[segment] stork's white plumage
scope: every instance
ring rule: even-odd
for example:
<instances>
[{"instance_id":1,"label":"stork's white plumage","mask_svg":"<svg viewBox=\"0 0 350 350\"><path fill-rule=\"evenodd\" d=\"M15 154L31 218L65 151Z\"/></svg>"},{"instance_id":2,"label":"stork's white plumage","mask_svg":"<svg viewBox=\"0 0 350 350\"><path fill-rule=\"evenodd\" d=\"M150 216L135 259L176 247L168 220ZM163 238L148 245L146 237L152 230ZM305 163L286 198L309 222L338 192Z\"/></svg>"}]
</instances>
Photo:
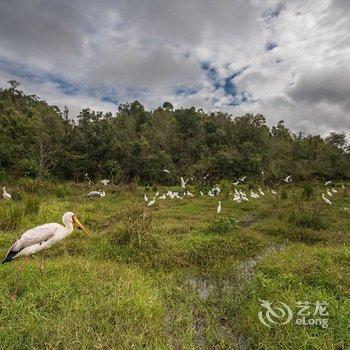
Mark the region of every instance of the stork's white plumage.
<instances>
[{"instance_id":1,"label":"stork's white plumage","mask_svg":"<svg viewBox=\"0 0 350 350\"><path fill-rule=\"evenodd\" d=\"M83 226L72 212L66 212L62 218L63 225L56 223L51 223L40 225L23 233L21 237L12 245L2 263L5 263L17 258L29 256L45 250L49 248L71 234L74 230L74 226L88 234L87 230Z\"/></svg>"},{"instance_id":2,"label":"stork's white plumage","mask_svg":"<svg viewBox=\"0 0 350 350\"><path fill-rule=\"evenodd\" d=\"M6 187L3 187L3 198L7 200L11 200L12 198L12 196L7 192L6 191Z\"/></svg>"}]
</instances>

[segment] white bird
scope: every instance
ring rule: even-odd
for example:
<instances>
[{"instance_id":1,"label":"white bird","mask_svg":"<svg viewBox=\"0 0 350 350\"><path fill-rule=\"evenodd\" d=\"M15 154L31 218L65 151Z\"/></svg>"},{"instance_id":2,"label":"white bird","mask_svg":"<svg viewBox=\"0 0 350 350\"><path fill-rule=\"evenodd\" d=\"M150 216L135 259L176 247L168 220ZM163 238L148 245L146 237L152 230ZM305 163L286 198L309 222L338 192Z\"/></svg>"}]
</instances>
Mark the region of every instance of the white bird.
<instances>
[{"instance_id":1,"label":"white bird","mask_svg":"<svg viewBox=\"0 0 350 350\"><path fill-rule=\"evenodd\" d=\"M277 192L275 190L271 189L272 194L277 195Z\"/></svg>"},{"instance_id":2,"label":"white bird","mask_svg":"<svg viewBox=\"0 0 350 350\"><path fill-rule=\"evenodd\" d=\"M155 198L159 195L159 191L157 191L154 197Z\"/></svg>"},{"instance_id":3,"label":"white bird","mask_svg":"<svg viewBox=\"0 0 350 350\"><path fill-rule=\"evenodd\" d=\"M331 181L326 181L325 184L325 186L327 186L333 182Z\"/></svg>"},{"instance_id":4,"label":"white bird","mask_svg":"<svg viewBox=\"0 0 350 350\"><path fill-rule=\"evenodd\" d=\"M327 190L327 195L331 197L333 196L331 191L328 189Z\"/></svg>"},{"instance_id":5,"label":"white bird","mask_svg":"<svg viewBox=\"0 0 350 350\"><path fill-rule=\"evenodd\" d=\"M259 195L252 190L251 189L251 193L250 196L255 199L258 199L259 197Z\"/></svg>"},{"instance_id":6,"label":"white bird","mask_svg":"<svg viewBox=\"0 0 350 350\"><path fill-rule=\"evenodd\" d=\"M153 206L154 205L156 200L155 201L155 197L148 203L148 207L151 206Z\"/></svg>"},{"instance_id":7,"label":"white bird","mask_svg":"<svg viewBox=\"0 0 350 350\"><path fill-rule=\"evenodd\" d=\"M193 197L193 194L191 192L187 191L186 195L189 197Z\"/></svg>"},{"instance_id":8,"label":"white bird","mask_svg":"<svg viewBox=\"0 0 350 350\"><path fill-rule=\"evenodd\" d=\"M221 213L222 207L221 206L221 202L220 200L217 208L217 212L218 214Z\"/></svg>"},{"instance_id":9,"label":"white bird","mask_svg":"<svg viewBox=\"0 0 350 350\"><path fill-rule=\"evenodd\" d=\"M332 191L333 193L337 193L338 191L334 188L332 186Z\"/></svg>"},{"instance_id":10,"label":"white bird","mask_svg":"<svg viewBox=\"0 0 350 350\"><path fill-rule=\"evenodd\" d=\"M6 187L3 187L3 198L7 200L11 200L12 198L12 196L7 192L6 191Z\"/></svg>"},{"instance_id":11,"label":"white bird","mask_svg":"<svg viewBox=\"0 0 350 350\"><path fill-rule=\"evenodd\" d=\"M2 264L6 263L18 258L23 257L27 258L28 257L39 252L42 252L40 266L41 274L43 271L44 257L43 252L68 236L73 232L74 226L83 231L88 235L90 234L79 221L73 212L66 212L62 218L63 225L56 223L50 223L41 225L24 232L21 236L11 247L7 253L5 258L2 262ZM17 285L13 293L13 297L16 297L18 289Z\"/></svg>"},{"instance_id":12,"label":"white bird","mask_svg":"<svg viewBox=\"0 0 350 350\"><path fill-rule=\"evenodd\" d=\"M163 172L167 173L168 174L171 172L169 170L165 168L164 170L163 168Z\"/></svg>"},{"instance_id":13,"label":"white bird","mask_svg":"<svg viewBox=\"0 0 350 350\"><path fill-rule=\"evenodd\" d=\"M186 181L185 181L183 177L180 178L181 182L181 186L182 188L186 188L186 185L189 180L188 178Z\"/></svg>"},{"instance_id":14,"label":"white bird","mask_svg":"<svg viewBox=\"0 0 350 350\"><path fill-rule=\"evenodd\" d=\"M342 180L342 189L345 189L345 186Z\"/></svg>"},{"instance_id":15,"label":"white bird","mask_svg":"<svg viewBox=\"0 0 350 350\"><path fill-rule=\"evenodd\" d=\"M164 194L160 196L159 199L166 199L166 195Z\"/></svg>"},{"instance_id":16,"label":"white bird","mask_svg":"<svg viewBox=\"0 0 350 350\"><path fill-rule=\"evenodd\" d=\"M332 204L332 202L326 197L325 196L323 192L322 194L322 198L326 204Z\"/></svg>"},{"instance_id":17,"label":"white bird","mask_svg":"<svg viewBox=\"0 0 350 350\"><path fill-rule=\"evenodd\" d=\"M146 194L144 194L144 199L147 203L148 202L148 198Z\"/></svg>"},{"instance_id":18,"label":"white bird","mask_svg":"<svg viewBox=\"0 0 350 350\"><path fill-rule=\"evenodd\" d=\"M209 196L214 197L214 195L210 189L208 192L208 194Z\"/></svg>"},{"instance_id":19,"label":"white bird","mask_svg":"<svg viewBox=\"0 0 350 350\"><path fill-rule=\"evenodd\" d=\"M285 179L282 180L287 183L291 181L292 179L292 175L287 176Z\"/></svg>"},{"instance_id":20,"label":"white bird","mask_svg":"<svg viewBox=\"0 0 350 350\"><path fill-rule=\"evenodd\" d=\"M259 190L260 195L265 196L265 194L262 190L261 188L257 189Z\"/></svg>"},{"instance_id":21,"label":"white bird","mask_svg":"<svg viewBox=\"0 0 350 350\"><path fill-rule=\"evenodd\" d=\"M238 180L241 182L243 182L247 177L248 176L244 176Z\"/></svg>"},{"instance_id":22,"label":"white bird","mask_svg":"<svg viewBox=\"0 0 350 350\"><path fill-rule=\"evenodd\" d=\"M221 190L220 189L217 185L216 187L214 187L211 191L215 197L216 196L219 195Z\"/></svg>"},{"instance_id":23,"label":"white bird","mask_svg":"<svg viewBox=\"0 0 350 350\"><path fill-rule=\"evenodd\" d=\"M237 181L233 183L236 187L239 183L240 181L240 180Z\"/></svg>"},{"instance_id":24,"label":"white bird","mask_svg":"<svg viewBox=\"0 0 350 350\"><path fill-rule=\"evenodd\" d=\"M110 181L108 179L104 179L100 181L102 182L101 183L106 186L107 186Z\"/></svg>"},{"instance_id":25,"label":"white bird","mask_svg":"<svg viewBox=\"0 0 350 350\"><path fill-rule=\"evenodd\" d=\"M203 192L201 191L200 190L200 195L203 196L204 196Z\"/></svg>"},{"instance_id":26,"label":"white bird","mask_svg":"<svg viewBox=\"0 0 350 350\"><path fill-rule=\"evenodd\" d=\"M90 198L95 197L105 197L105 192L103 191L93 191L89 192L86 196Z\"/></svg>"},{"instance_id":27,"label":"white bird","mask_svg":"<svg viewBox=\"0 0 350 350\"><path fill-rule=\"evenodd\" d=\"M237 202L237 203L241 203L242 200L240 196L238 195L234 195L234 196L233 200Z\"/></svg>"}]
</instances>

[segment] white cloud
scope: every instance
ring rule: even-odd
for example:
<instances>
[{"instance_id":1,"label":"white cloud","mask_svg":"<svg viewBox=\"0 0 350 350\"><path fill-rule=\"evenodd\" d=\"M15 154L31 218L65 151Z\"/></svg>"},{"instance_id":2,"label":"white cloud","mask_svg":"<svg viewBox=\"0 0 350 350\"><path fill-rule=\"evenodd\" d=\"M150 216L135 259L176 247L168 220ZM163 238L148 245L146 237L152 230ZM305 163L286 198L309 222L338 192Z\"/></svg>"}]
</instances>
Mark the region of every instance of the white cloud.
<instances>
[{"instance_id":1,"label":"white cloud","mask_svg":"<svg viewBox=\"0 0 350 350\"><path fill-rule=\"evenodd\" d=\"M350 68L350 21L349 0L246 0L223 0L219 2L200 0L131 0L71 1L49 2L41 0L3 0L0 18L0 84L11 78L19 79L25 92L34 93L53 104L68 105L75 115L81 108L117 111L117 106L106 99L122 102L138 99L149 108L153 108L168 100L178 106L193 106L210 110L222 109L236 115L247 111L265 113L270 124L283 118L294 131L326 133L333 130L350 132L349 119L350 105L348 101ZM233 105L241 96L229 96L223 87L225 80L245 67L249 68L232 79L236 93L245 95L249 99L238 106ZM74 95L67 93L53 77L61 79L74 87ZM215 70L215 82L201 67L204 61ZM190 89L190 94L175 94L175 86ZM266 43L278 45L270 51L266 50ZM26 75L17 71L23 65Z\"/></svg>"}]
</instances>

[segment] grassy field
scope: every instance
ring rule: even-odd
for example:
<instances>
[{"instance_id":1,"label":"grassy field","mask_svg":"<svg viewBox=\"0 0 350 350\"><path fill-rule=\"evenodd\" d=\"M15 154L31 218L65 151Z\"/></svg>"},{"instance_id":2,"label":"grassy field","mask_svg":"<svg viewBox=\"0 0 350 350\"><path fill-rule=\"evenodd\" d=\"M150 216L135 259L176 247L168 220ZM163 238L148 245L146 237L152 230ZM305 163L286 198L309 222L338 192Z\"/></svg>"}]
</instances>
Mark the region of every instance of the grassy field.
<instances>
[{"instance_id":1,"label":"grassy field","mask_svg":"<svg viewBox=\"0 0 350 350\"><path fill-rule=\"evenodd\" d=\"M92 199L85 198L88 188L82 184L41 183L27 180L23 180L7 189L14 195L14 202L0 200L0 252L4 257L12 242L25 230L46 222L60 222L64 211L73 211L92 234L89 238L78 231L46 252L44 275L40 276L39 257L32 257L23 272L17 299L12 302L10 296L14 288L19 260L0 267L1 290L0 295L0 343L2 349L302 349L346 349L350 347L350 184L345 184L346 190L337 186L338 192L332 197L333 205L327 205L320 199L324 184L311 183L279 186L277 197L267 192L265 197L237 204L226 193L220 194L223 209L221 215L216 213L218 198L196 196L192 198L157 200L155 206L148 208L143 200L144 188L132 186L106 186L106 198ZM286 303L296 315L298 301L328 302L328 327L295 324L294 320L286 324L276 324L268 327L259 322L260 300ZM154 195L155 188L148 191L149 198ZM248 184L241 187L250 192ZM160 187L161 194L169 189Z\"/></svg>"}]
</instances>

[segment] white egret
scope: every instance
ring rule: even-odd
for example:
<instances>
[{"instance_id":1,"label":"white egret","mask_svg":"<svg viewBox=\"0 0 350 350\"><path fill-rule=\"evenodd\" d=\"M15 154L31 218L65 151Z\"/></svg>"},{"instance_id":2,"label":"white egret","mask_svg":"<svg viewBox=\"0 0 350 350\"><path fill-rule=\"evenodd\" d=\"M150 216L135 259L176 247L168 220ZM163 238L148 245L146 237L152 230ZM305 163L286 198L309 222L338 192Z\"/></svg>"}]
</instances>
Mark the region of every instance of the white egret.
<instances>
[{"instance_id":1,"label":"white egret","mask_svg":"<svg viewBox=\"0 0 350 350\"><path fill-rule=\"evenodd\" d=\"M18 258L22 257L26 258L39 252L43 253L41 256L40 269L42 274L44 267L44 251L70 235L74 231L74 226L83 231L88 235L90 234L79 221L73 212L66 212L62 218L63 225L56 223L50 223L41 225L24 232L21 236L11 247L2 263L6 263ZM18 289L18 280L19 276L18 274L17 279L16 287L13 293L13 297L16 297ZM23 266L19 268L19 272L23 270Z\"/></svg>"},{"instance_id":2,"label":"white egret","mask_svg":"<svg viewBox=\"0 0 350 350\"><path fill-rule=\"evenodd\" d=\"M182 188L186 188L186 185L189 180L189 178L185 181L183 177L180 178L181 182L181 186Z\"/></svg>"},{"instance_id":3,"label":"white egret","mask_svg":"<svg viewBox=\"0 0 350 350\"><path fill-rule=\"evenodd\" d=\"M210 189L208 192L208 194L209 196L214 197L214 195Z\"/></svg>"},{"instance_id":4,"label":"white egret","mask_svg":"<svg viewBox=\"0 0 350 350\"><path fill-rule=\"evenodd\" d=\"M260 195L265 196L265 194L262 190L260 186L259 189L258 188Z\"/></svg>"},{"instance_id":5,"label":"white egret","mask_svg":"<svg viewBox=\"0 0 350 350\"><path fill-rule=\"evenodd\" d=\"M215 196L219 195L221 190L219 190L221 189L217 186L213 188L212 191L213 195Z\"/></svg>"},{"instance_id":6,"label":"white egret","mask_svg":"<svg viewBox=\"0 0 350 350\"><path fill-rule=\"evenodd\" d=\"M332 186L332 191L333 193L337 193L338 191L334 188Z\"/></svg>"},{"instance_id":7,"label":"white egret","mask_svg":"<svg viewBox=\"0 0 350 350\"><path fill-rule=\"evenodd\" d=\"M166 195L164 194L160 196L159 199L166 199Z\"/></svg>"},{"instance_id":8,"label":"white egret","mask_svg":"<svg viewBox=\"0 0 350 350\"><path fill-rule=\"evenodd\" d=\"M285 179L282 180L287 183L291 181L292 179L292 175L287 176Z\"/></svg>"},{"instance_id":9,"label":"white egret","mask_svg":"<svg viewBox=\"0 0 350 350\"><path fill-rule=\"evenodd\" d=\"M111 180L106 179L102 179L104 180L101 180L101 183L105 186L107 186L110 181Z\"/></svg>"},{"instance_id":10,"label":"white egret","mask_svg":"<svg viewBox=\"0 0 350 350\"><path fill-rule=\"evenodd\" d=\"M200 195L203 196L204 196L203 192L201 191L200 190Z\"/></svg>"},{"instance_id":11,"label":"white egret","mask_svg":"<svg viewBox=\"0 0 350 350\"><path fill-rule=\"evenodd\" d=\"M148 202L148 198L146 194L144 194L144 199L147 203Z\"/></svg>"},{"instance_id":12,"label":"white egret","mask_svg":"<svg viewBox=\"0 0 350 350\"><path fill-rule=\"evenodd\" d=\"M221 202L220 200L217 208L217 212L218 214L221 213L222 208L221 203Z\"/></svg>"},{"instance_id":13,"label":"white egret","mask_svg":"<svg viewBox=\"0 0 350 350\"><path fill-rule=\"evenodd\" d=\"M3 198L7 200L11 200L12 198L11 193L10 195L7 191L6 193L6 187L3 187Z\"/></svg>"},{"instance_id":14,"label":"white egret","mask_svg":"<svg viewBox=\"0 0 350 350\"><path fill-rule=\"evenodd\" d=\"M331 197L333 196L332 192L328 189L327 190L327 195Z\"/></svg>"},{"instance_id":15,"label":"white egret","mask_svg":"<svg viewBox=\"0 0 350 350\"><path fill-rule=\"evenodd\" d=\"M259 197L259 195L252 190L251 189L251 193L250 196L255 199L258 199Z\"/></svg>"},{"instance_id":16,"label":"white egret","mask_svg":"<svg viewBox=\"0 0 350 350\"><path fill-rule=\"evenodd\" d=\"M105 191L101 191L101 190L99 191L93 191L89 192L86 196L90 198L97 197L105 197Z\"/></svg>"},{"instance_id":17,"label":"white egret","mask_svg":"<svg viewBox=\"0 0 350 350\"><path fill-rule=\"evenodd\" d=\"M169 170L165 168L164 170L163 168L163 172L164 172L168 174L170 174L170 171Z\"/></svg>"},{"instance_id":18,"label":"white egret","mask_svg":"<svg viewBox=\"0 0 350 350\"><path fill-rule=\"evenodd\" d=\"M322 194L322 198L326 204L330 204L329 205L333 203L326 197L325 196L323 192Z\"/></svg>"},{"instance_id":19,"label":"white egret","mask_svg":"<svg viewBox=\"0 0 350 350\"><path fill-rule=\"evenodd\" d=\"M331 181L326 181L325 184L325 186L327 186L333 182Z\"/></svg>"},{"instance_id":20,"label":"white egret","mask_svg":"<svg viewBox=\"0 0 350 350\"><path fill-rule=\"evenodd\" d=\"M148 203L148 207L151 206L153 206L154 205L156 200L155 201L155 197Z\"/></svg>"},{"instance_id":21,"label":"white egret","mask_svg":"<svg viewBox=\"0 0 350 350\"><path fill-rule=\"evenodd\" d=\"M188 197L193 197L193 194L191 192L187 191L187 193L186 193Z\"/></svg>"},{"instance_id":22,"label":"white egret","mask_svg":"<svg viewBox=\"0 0 350 350\"><path fill-rule=\"evenodd\" d=\"M345 189L345 186L342 180L342 189Z\"/></svg>"},{"instance_id":23,"label":"white egret","mask_svg":"<svg viewBox=\"0 0 350 350\"><path fill-rule=\"evenodd\" d=\"M236 187L239 183L240 181L240 180L237 181L233 183Z\"/></svg>"},{"instance_id":24,"label":"white egret","mask_svg":"<svg viewBox=\"0 0 350 350\"><path fill-rule=\"evenodd\" d=\"M272 194L277 195L277 192L276 191L272 189L271 192Z\"/></svg>"},{"instance_id":25,"label":"white egret","mask_svg":"<svg viewBox=\"0 0 350 350\"><path fill-rule=\"evenodd\" d=\"M238 180L241 182L246 181L244 180L248 177L246 176L244 176Z\"/></svg>"}]
</instances>

